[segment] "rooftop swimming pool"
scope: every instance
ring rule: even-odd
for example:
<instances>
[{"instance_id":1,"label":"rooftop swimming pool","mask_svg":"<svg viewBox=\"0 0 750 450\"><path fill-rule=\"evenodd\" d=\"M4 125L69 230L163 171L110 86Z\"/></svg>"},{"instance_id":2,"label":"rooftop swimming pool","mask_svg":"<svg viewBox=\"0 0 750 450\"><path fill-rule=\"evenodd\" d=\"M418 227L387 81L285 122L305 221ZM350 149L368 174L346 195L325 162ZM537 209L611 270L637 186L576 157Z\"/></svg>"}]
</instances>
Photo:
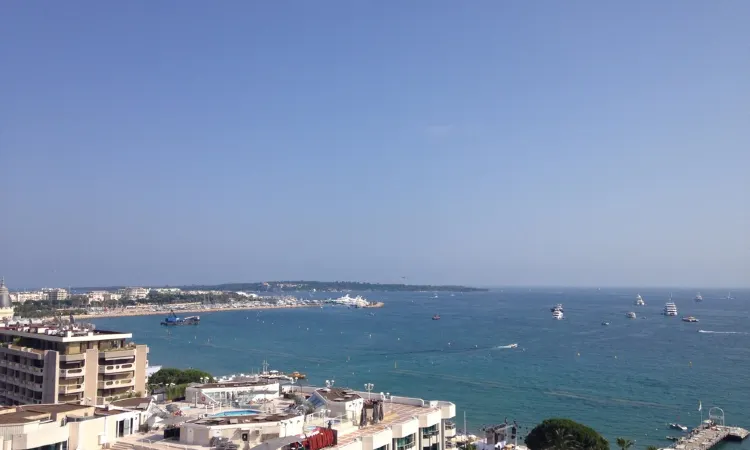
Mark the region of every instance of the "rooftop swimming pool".
<instances>
[{"instance_id":1,"label":"rooftop swimming pool","mask_svg":"<svg viewBox=\"0 0 750 450\"><path fill-rule=\"evenodd\" d=\"M213 414L212 417L219 417L240 416L255 415L261 412L257 410L246 409L248 410L239 410L227 411L219 413Z\"/></svg>"}]
</instances>

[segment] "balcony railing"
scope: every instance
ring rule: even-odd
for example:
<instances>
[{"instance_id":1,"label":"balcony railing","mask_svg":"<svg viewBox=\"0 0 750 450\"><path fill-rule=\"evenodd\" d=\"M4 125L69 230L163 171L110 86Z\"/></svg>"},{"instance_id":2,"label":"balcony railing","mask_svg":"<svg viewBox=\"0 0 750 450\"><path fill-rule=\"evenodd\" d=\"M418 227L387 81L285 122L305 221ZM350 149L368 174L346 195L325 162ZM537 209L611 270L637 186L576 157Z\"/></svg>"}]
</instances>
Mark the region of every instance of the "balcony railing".
<instances>
[{"instance_id":1,"label":"balcony railing","mask_svg":"<svg viewBox=\"0 0 750 450\"><path fill-rule=\"evenodd\" d=\"M124 387L134 386L134 378L127 378L119 380L107 380L98 382L98 389L111 389L115 388Z\"/></svg>"},{"instance_id":2,"label":"balcony railing","mask_svg":"<svg viewBox=\"0 0 750 450\"><path fill-rule=\"evenodd\" d=\"M401 444L396 446L396 450L409 450L415 447L415 442L410 442L412 443Z\"/></svg>"},{"instance_id":3,"label":"balcony railing","mask_svg":"<svg viewBox=\"0 0 750 450\"><path fill-rule=\"evenodd\" d=\"M60 369L60 376L66 378L83 376L84 372L84 368L72 368L70 369Z\"/></svg>"},{"instance_id":4,"label":"balcony railing","mask_svg":"<svg viewBox=\"0 0 750 450\"><path fill-rule=\"evenodd\" d=\"M100 350L99 355L106 359L118 359L134 357L135 355L135 347L131 348L124 348L104 350Z\"/></svg>"},{"instance_id":5,"label":"balcony railing","mask_svg":"<svg viewBox=\"0 0 750 450\"><path fill-rule=\"evenodd\" d=\"M446 430L451 430L456 428L456 424L452 422L446 422L445 421L444 426Z\"/></svg>"},{"instance_id":6,"label":"balcony railing","mask_svg":"<svg viewBox=\"0 0 750 450\"><path fill-rule=\"evenodd\" d=\"M60 385L59 388L58 392L61 394L69 394L73 393L82 392L84 389L83 385L79 384L75 384L73 385Z\"/></svg>"},{"instance_id":7,"label":"balcony railing","mask_svg":"<svg viewBox=\"0 0 750 450\"><path fill-rule=\"evenodd\" d=\"M127 363L125 364L109 365L105 365L99 366L99 373L103 373L107 374L125 372L134 370L134 363Z\"/></svg>"}]
</instances>

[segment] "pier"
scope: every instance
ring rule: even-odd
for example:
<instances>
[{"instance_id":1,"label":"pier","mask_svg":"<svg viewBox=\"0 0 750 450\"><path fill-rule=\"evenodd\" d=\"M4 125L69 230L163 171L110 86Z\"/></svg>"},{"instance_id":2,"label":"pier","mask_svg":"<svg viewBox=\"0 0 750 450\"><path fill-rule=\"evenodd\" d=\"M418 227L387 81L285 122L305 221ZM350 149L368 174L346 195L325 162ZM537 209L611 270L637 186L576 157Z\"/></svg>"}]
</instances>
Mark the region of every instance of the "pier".
<instances>
[{"instance_id":1,"label":"pier","mask_svg":"<svg viewBox=\"0 0 750 450\"><path fill-rule=\"evenodd\" d=\"M739 427L726 426L724 420L724 411L719 408L714 407L709 410L709 419L702 422L700 426L692 430L673 444L670 448L677 450L708 450L725 440L732 441L742 441L750 435L750 431Z\"/></svg>"},{"instance_id":2,"label":"pier","mask_svg":"<svg viewBox=\"0 0 750 450\"><path fill-rule=\"evenodd\" d=\"M682 438L670 447L677 450L708 450L724 440L744 440L750 433L749 431L738 427L716 426L718 425L706 426L694 430L688 435Z\"/></svg>"}]
</instances>

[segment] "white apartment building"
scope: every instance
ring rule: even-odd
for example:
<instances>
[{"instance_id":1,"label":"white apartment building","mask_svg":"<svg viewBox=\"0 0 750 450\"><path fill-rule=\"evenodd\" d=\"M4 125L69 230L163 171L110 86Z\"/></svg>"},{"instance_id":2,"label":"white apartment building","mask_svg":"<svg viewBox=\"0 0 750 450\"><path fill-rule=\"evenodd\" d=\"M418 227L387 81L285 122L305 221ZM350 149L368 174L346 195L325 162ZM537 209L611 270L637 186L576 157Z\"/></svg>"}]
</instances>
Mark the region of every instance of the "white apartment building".
<instances>
[{"instance_id":1,"label":"white apartment building","mask_svg":"<svg viewBox=\"0 0 750 450\"><path fill-rule=\"evenodd\" d=\"M67 299L69 295L67 290L60 288L54 288L50 289L46 289L42 290L46 293L47 298L46 299L50 301L62 301Z\"/></svg>"},{"instance_id":2,"label":"white apartment building","mask_svg":"<svg viewBox=\"0 0 750 450\"><path fill-rule=\"evenodd\" d=\"M124 290L124 297L130 300L139 300L147 298L150 291L150 288L134 287L129 287Z\"/></svg>"},{"instance_id":3,"label":"white apartment building","mask_svg":"<svg viewBox=\"0 0 750 450\"><path fill-rule=\"evenodd\" d=\"M104 301L106 296L108 296L109 292L105 291L91 291L86 294L89 302L102 302Z\"/></svg>"},{"instance_id":4,"label":"white apartment building","mask_svg":"<svg viewBox=\"0 0 750 450\"><path fill-rule=\"evenodd\" d=\"M109 448L120 439L135 433L145 420L143 412L123 408L86 406L75 404L47 404L45 405L28 405L0 409L0 450L30 449L61 450L96 450Z\"/></svg>"},{"instance_id":5,"label":"white apartment building","mask_svg":"<svg viewBox=\"0 0 750 450\"><path fill-rule=\"evenodd\" d=\"M21 292L15 292L10 294L11 301L15 303L23 303L27 301L39 301L46 300L47 297L45 292L41 291L25 291Z\"/></svg>"}]
</instances>

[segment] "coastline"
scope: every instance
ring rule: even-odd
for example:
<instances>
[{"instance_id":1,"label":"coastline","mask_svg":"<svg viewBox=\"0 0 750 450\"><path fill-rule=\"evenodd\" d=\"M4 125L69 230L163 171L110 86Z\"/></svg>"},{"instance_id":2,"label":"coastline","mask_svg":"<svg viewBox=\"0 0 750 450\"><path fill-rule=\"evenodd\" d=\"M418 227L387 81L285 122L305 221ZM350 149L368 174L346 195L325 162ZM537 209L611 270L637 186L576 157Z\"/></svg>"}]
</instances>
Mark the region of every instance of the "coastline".
<instances>
[{"instance_id":1,"label":"coastline","mask_svg":"<svg viewBox=\"0 0 750 450\"><path fill-rule=\"evenodd\" d=\"M303 304L301 305L284 305L280 306L264 305L253 305L234 307L225 307L193 308L179 309L175 311L182 314L187 313L204 313L245 310L261 310L284 309L307 308L315 308L322 307L322 305L311 305ZM162 310L140 309L124 309L93 314L85 314L73 315L74 319L79 319L83 320L87 319L106 318L125 317L146 316L170 314L171 308ZM383 308L384 302L377 302L373 304L364 307L361 309L378 308Z\"/></svg>"}]
</instances>

